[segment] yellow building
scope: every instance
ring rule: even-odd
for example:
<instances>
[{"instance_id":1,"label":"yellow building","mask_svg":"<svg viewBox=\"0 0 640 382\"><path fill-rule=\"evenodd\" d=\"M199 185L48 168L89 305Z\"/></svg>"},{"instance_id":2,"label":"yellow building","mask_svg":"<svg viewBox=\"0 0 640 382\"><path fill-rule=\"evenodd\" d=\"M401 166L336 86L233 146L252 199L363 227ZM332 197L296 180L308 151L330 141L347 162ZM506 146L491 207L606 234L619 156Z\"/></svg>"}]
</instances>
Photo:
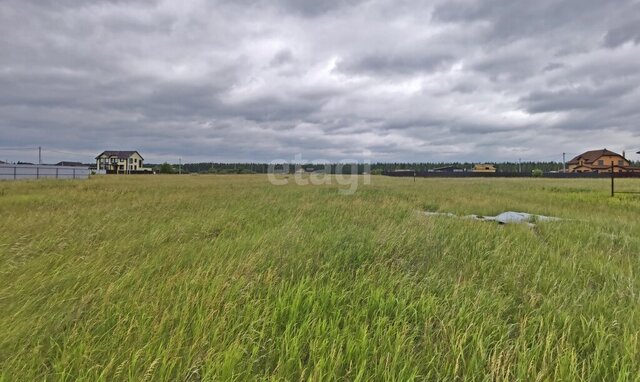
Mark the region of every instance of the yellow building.
<instances>
[{"instance_id":1,"label":"yellow building","mask_svg":"<svg viewBox=\"0 0 640 382\"><path fill-rule=\"evenodd\" d=\"M491 173L495 173L496 171L496 167L492 164L475 164L472 171L474 172Z\"/></svg>"},{"instance_id":2,"label":"yellow building","mask_svg":"<svg viewBox=\"0 0 640 382\"><path fill-rule=\"evenodd\" d=\"M630 166L630 162L622 155L613 152L606 149L594 150L588 151L573 158L567 163L568 167L567 170L571 173L588 173L592 172L605 173L611 172L612 167L614 172L635 172L640 170Z\"/></svg>"},{"instance_id":3,"label":"yellow building","mask_svg":"<svg viewBox=\"0 0 640 382\"><path fill-rule=\"evenodd\" d=\"M96 157L96 167L99 173L102 170L124 174L132 172L145 170L143 168L143 157L136 151L105 151Z\"/></svg>"}]
</instances>

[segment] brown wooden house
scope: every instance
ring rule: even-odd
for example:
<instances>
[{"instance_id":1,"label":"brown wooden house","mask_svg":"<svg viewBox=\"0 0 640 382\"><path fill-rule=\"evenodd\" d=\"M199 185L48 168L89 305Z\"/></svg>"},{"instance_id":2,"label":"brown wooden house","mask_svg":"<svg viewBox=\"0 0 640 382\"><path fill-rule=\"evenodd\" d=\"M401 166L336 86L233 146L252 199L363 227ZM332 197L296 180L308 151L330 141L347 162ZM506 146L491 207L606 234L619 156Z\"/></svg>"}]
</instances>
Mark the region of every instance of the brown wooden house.
<instances>
[{"instance_id":1,"label":"brown wooden house","mask_svg":"<svg viewBox=\"0 0 640 382\"><path fill-rule=\"evenodd\" d=\"M575 157L568 162L568 172L573 173L588 173L592 172L607 173L613 169L614 172L640 172L640 168L636 168L631 166L629 161L624 156L611 151L606 149L588 151Z\"/></svg>"}]
</instances>

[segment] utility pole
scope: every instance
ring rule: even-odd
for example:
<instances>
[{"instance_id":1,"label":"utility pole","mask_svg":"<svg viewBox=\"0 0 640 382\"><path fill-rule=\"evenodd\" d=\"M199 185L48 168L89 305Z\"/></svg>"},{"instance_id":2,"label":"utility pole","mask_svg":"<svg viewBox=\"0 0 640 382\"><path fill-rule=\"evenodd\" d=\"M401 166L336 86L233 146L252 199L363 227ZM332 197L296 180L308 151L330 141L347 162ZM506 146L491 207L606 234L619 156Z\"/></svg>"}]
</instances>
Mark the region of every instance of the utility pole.
<instances>
[{"instance_id":1,"label":"utility pole","mask_svg":"<svg viewBox=\"0 0 640 382\"><path fill-rule=\"evenodd\" d=\"M566 173L566 154L567 153L563 152L563 173Z\"/></svg>"},{"instance_id":2,"label":"utility pole","mask_svg":"<svg viewBox=\"0 0 640 382\"><path fill-rule=\"evenodd\" d=\"M520 157L518 161L518 165L519 171L517 172L521 173L522 172L521 167L521 159Z\"/></svg>"},{"instance_id":3,"label":"utility pole","mask_svg":"<svg viewBox=\"0 0 640 382\"><path fill-rule=\"evenodd\" d=\"M179 158L179 174L181 174L181 158Z\"/></svg>"},{"instance_id":4,"label":"utility pole","mask_svg":"<svg viewBox=\"0 0 640 382\"><path fill-rule=\"evenodd\" d=\"M41 146L39 146L38 149L39 154L37 155L39 155L38 164L42 164L41 148Z\"/></svg>"}]
</instances>

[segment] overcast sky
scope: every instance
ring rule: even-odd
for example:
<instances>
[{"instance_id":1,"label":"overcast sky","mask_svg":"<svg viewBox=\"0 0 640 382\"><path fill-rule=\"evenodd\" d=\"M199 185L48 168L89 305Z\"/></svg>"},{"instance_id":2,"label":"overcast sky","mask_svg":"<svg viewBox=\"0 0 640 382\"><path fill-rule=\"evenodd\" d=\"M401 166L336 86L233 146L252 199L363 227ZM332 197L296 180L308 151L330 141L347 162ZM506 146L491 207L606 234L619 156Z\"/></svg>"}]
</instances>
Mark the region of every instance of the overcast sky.
<instances>
[{"instance_id":1,"label":"overcast sky","mask_svg":"<svg viewBox=\"0 0 640 382\"><path fill-rule=\"evenodd\" d=\"M37 161L36 151L11 151L6 149L42 146L45 162L63 159L89 161L104 149L138 149L148 162L173 161L250 161L293 160L297 153L305 160L446 161L561 160L563 151L572 155L588 149L607 147L637 160L640 141L640 2L615 0L517 1L292 0L162 1L1 0L0 5L0 159Z\"/></svg>"}]
</instances>

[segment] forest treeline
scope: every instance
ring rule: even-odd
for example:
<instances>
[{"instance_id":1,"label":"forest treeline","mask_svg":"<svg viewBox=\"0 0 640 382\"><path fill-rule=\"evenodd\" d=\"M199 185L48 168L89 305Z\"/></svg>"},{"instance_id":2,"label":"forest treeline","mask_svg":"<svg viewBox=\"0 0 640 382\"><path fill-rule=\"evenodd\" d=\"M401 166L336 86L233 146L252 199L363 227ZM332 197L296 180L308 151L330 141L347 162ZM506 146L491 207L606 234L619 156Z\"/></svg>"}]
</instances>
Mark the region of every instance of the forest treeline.
<instances>
[{"instance_id":1,"label":"forest treeline","mask_svg":"<svg viewBox=\"0 0 640 382\"><path fill-rule=\"evenodd\" d=\"M305 164L279 164L275 165L266 163L227 163L203 162L201 163L187 163L180 165L167 163L163 164L151 165L159 172L207 173L218 174L241 174L264 173L271 171L286 173L293 173L297 171L304 171L308 172L321 171L333 173L340 172L346 174L355 173L362 174L368 172L375 174L387 171L403 170L428 171L446 167L453 167L457 169L471 171L475 163L465 162L419 162L415 163L403 162L386 163L380 162L368 164L361 163L347 164L315 164L311 163ZM540 170L544 172L559 171L563 167L561 162L493 162L498 172L523 173L530 173L534 170Z\"/></svg>"}]
</instances>

